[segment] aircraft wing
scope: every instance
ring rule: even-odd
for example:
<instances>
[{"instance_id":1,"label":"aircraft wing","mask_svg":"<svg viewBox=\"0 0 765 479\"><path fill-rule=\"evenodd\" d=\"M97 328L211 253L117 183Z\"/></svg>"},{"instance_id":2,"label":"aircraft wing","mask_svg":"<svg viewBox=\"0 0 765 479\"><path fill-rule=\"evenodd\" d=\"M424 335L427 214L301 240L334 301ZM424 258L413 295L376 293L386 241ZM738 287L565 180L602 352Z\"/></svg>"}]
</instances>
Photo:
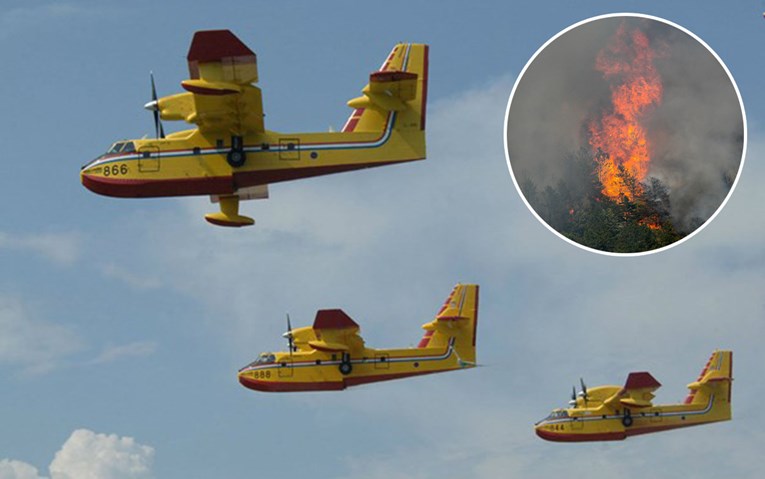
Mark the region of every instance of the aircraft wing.
<instances>
[{"instance_id":1,"label":"aircraft wing","mask_svg":"<svg viewBox=\"0 0 765 479\"><path fill-rule=\"evenodd\" d=\"M345 352L350 349L346 343L342 342L332 342L321 340L314 340L308 342L309 346L313 349L321 351L330 352Z\"/></svg>"},{"instance_id":2,"label":"aircraft wing","mask_svg":"<svg viewBox=\"0 0 765 479\"><path fill-rule=\"evenodd\" d=\"M313 326L316 339L308 342L309 347L317 350L329 352L346 352L352 349L357 349L363 346L364 342L359 333L360 329L359 325L344 312L340 309L331 309L327 310L318 310Z\"/></svg>"},{"instance_id":3,"label":"aircraft wing","mask_svg":"<svg viewBox=\"0 0 765 479\"><path fill-rule=\"evenodd\" d=\"M621 405L632 408L640 408L652 406L653 392L657 390L661 385L649 372L633 372L628 375L627 380L623 388L616 394L615 394L603 402L610 407L615 408Z\"/></svg>"},{"instance_id":4,"label":"aircraft wing","mask_svg":"<svg viewBox=\"0 0 765 479\"><path fill-rule=\"evenodd\" d=\"M200 131L236 135L240 136L264 131L261 89L251 84L258 81L257 60L255 54L229 30L196 31L187 56L190 78L180 84L190 93L183 93L159 99L158 105L162 119L171 120L183 120L198 125Z\"/></svg>"}]
</instances>

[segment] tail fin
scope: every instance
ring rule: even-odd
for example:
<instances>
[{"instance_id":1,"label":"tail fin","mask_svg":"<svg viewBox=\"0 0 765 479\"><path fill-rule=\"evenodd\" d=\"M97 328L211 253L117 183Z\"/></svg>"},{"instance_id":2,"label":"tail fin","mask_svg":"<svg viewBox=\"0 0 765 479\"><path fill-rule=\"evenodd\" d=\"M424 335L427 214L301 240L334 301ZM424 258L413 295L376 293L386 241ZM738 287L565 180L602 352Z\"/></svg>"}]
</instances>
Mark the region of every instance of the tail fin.
<instances>
[{"instance_id":1,"label":"tail fin","mask_svg":"<svg viewBox=\"0 0 765 479\"><path fill-rule=\"evenodd\" d=\"M689 393L685 400L685 404L693 404L704 405L708 404L710 397L714 397L714 409L718 409L721 414L721 419L730 419L731 415L730 407L732 388L732 351L723 351L715 350L696 381L688 385Z\"/></svg>"},{"instance_id":2,"label":"tail fin","mask_svg":"<svg viewBox=\"0 0 765 479\"><path fill-rule=\"evenodd\" d=\"M461 361L467 365L475 365L476 359L476 354L475 350L478 315L479 286L470 284L457 284L436 316L434 320L424 325L425 333L417 347L422 348L445 347L454 338L454 350Z\"/></svg>"},{"instance_id":3,"label":"tail fin","mask_svg":"<svg viewBox=\"0 0 765 479\"><path fill-rule=\"evenodd\" d=\"M406 44L402 43L395 46L378 71L371 74L369 83L362 90L363 95L348 102L349 107L355 108L342 130L344 132L377 132L385 130L389 120L393 119L394 111L396 116L394 129L412 129L422 132L424 148L424 137L427 95L428 67L428 46L421 44Z\"/></svg>"}]
</instances>

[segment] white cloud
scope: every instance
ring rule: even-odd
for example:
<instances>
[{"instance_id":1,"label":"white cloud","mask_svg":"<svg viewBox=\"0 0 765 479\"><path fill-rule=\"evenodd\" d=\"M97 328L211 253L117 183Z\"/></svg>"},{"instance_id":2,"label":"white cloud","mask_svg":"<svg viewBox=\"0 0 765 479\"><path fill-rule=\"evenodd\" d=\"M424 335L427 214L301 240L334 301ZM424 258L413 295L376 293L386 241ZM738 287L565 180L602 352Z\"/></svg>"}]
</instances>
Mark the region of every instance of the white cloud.
<instances>
[{"instance_id":1,"label":"white cloud","mask_svg":"<svg viewBox=\"0 0 765 479\"><path fill-rule=\"evenodd\" d=\"M64 265L69 265L75 262L80 256L81 244L81 239L79 234L67 232L63 233L53 233L19 234L13 235L6 233L0 232L0 249L5 249L17 251L33 253L44 257L56 263Z\"/></svg>"},{"instance_id":2,"label":"white cloud","mask_svg":"<svg viewBox=\"0 0 765 479\"><path fill-rule=\"evenodd\" d=\"M98 433L85 429L79 429L74 431L62 447L56 454L50 466L51 479L147 479L153 477L151 470L154 456L154 449L149 446L139 444L132 437L121 437L114 434L109 435Z\"/></svg>"},{"instance_id":3,"label":"white cloud","mask_svg":"<svg viewBox=\"0 0 765 479\"><path fill-rule=\"evenodd\" d=\"M157 279L153 277L144 276L112 262L101 264L99 268L102 274L106 277L118 280L136 289L155 289L161 287L161 282Z\"/></svg>"},{"instance_id":4,"label":"white cloud","mask_svg":"<svg viewBox=\"0 0 765 479\"><path fill-rule=\"evenodd\" d=\"M72 328L46 320L36 319L19 298L0 294L0 365L19 366L25 374L42 374L66 365L73 365L71 358L85 349L84 340ZM99 355L92 359L78 364L102 364L126 358L147 357L157 350L157 342L146 340L124 344L104 346Z\"/></svg>"},{"instance_id":5,"label":"white cloud","mask_svg":"<svg viewBox=\"0 0 765 479\"><path fill-rule=\"evenodd\" d=\"M25 372L42 373L58 367L63 359L81 349L82 343L79 337L70 329L60 325L49 322L31 318L21 301L12 297L0 295L0 364L20 365Z\"/></svg>"},{"instance_id":6,"label":"white cloud","mask_svg":"<svg viewBox=\"0 0 765 479\"><path fill-rule=\"evenodd\" d=\"M121 345L105 347L100 355L90 362L92 364L101 364L111 362L125 358L130 358L143 357L151 355L156 351L157 347L156 342L150 341L139 341Z\"/></svg>"},{"instance_id":7,"label":"white cloud","mask_svg":"<svg viewBox=\"0 0 765 479\"><path fill-rule=\"evenodd\" d=\"M45 479L40 477L37 469L31 465L20 461L14 460L2 459L0 462L0 479Z\"/></svg>"},{"instance_id":8,"label":"white cloud","mask_svg":"<svg viewBox=\"0 0 765 479\"><path fill-rule=\"evenodd\" d=\"M151 470L155 452L152 447L137 443L133 438L98 433L85 429L79 429L74 431L56 454L49 467L50 479L149 479L153 477ZM37 469L31 465L17 460L1 459L0 464L0 479L48 479L39 475Z\"/></svg>"}]
</instances>

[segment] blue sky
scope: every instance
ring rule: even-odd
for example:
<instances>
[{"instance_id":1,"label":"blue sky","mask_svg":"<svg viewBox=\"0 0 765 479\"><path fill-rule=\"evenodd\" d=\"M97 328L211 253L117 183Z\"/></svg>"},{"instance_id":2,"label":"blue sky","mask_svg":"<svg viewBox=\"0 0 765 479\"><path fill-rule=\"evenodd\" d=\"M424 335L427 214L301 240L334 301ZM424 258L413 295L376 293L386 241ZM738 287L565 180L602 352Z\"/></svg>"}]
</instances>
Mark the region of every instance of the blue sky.
<instances>
[{"instance_id":1,"label":"blue sky","mask_svg":"<svg viewBox=\"0 0 765 479\"><path fill-rule=\"evenodd\" d=\"M313 475L332 478L545 477L555 474L642 478L649 464L655 477L713 476L760 477L755 460L765 442L760 410L765 270L762 217L765 139L762 134L764 2L603 2L443 3L407 2L217 2L216 6L191 2L7 1L0 8L2 175L3 212L0 240L0 478L185 478ZM588 253L561 241L535 220L514 189L503 154L503 119L513 81L537 48L563 28L590 16L628 10L660 16L692 30L721 55L737 82L747 110L749 142L744 172L727 206L709 226L681 246L644 258L612 258ZM185 56L194 30L230 28L257 53L267 128L279 131L310 131L342 126L350 111L346 106L398 40L431 44L427 161L273 186L270 200L244 203L242 211L258 221L254 228L232 230L210 227L201 217L213 208L206 198L119 200L95 196L79 185L79 166L101 153L113 140L152 134L151 115L141 108L150 96L148 72L153 69L160 95L175 93L187 73ZM310 324L317 308L341 307L360 324L368 345L381 347L417 344L421 324L431 319L455 282L481 284L478 356L483 368L322 394L268 395L245 390L236 382L236 371L262 350L283 349L284 312L289 312L294 325ZM589 384L621 383L630 370L649 370L662 384L657 401L680 401L714 347L735 351L734 421L634 439L616 444L558 445L536 439L531 424L567 400L570 386L583 375Z\"/></svg>"}]
</instances>

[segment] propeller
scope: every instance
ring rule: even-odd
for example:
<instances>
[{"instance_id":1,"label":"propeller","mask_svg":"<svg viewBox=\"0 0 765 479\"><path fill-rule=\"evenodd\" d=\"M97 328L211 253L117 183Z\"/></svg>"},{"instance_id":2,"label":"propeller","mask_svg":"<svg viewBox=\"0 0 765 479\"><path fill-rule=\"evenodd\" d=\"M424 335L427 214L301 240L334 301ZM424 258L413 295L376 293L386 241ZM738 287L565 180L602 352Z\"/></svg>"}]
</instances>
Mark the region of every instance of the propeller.
<instances>
[{"instance_id":1,"label":"propeller","mask_svg":"<svg viewBox=\"0 0 765 479\"><path fill-rule=\"evenodd\" d=\"M587 389L585 383L584 384L583 378L580 377L581 391L582 399L583 397L585 408L587 404L588 393L587 395Z\"/></svg>"},{"instance_id":2,"label":"propeller","mask_svg":"<svg viewBox=\"0 0 765 479\"><path fill-rule=\"evenodd\" d=\"M150 72L151 86L152 100L144 105L144 108L153 112L154 121L155 127L155 134L156 138L160 138L164 139L165 135L160 118L157 93L156 94L155 80L154 82L153 72Z\"/></svg>"},{"instance_id":3,"label":"propeller","mask_svg":"<svg viewBox=\"0 0 765 479\"><path fill-rule=\"evenodd\" d=\"M289 348L290 356L291 356L293 351L295 350L294 345L294 338L292 332L289 314L287 313L286 318L287 316L287 332L285 332L282 336L288 339Z\"/></svg>"},{"instance_id":4,"label":"propeller","mask_svg":"<svg viewBox=\"0 0 765 479\"><path fill-rule=\"evenodd\" d=\"M569 402L570 405L575 406L576 406L577 400L577 398L575 386L572 386L572 392L571 399Z\"/></svg>"}]
</instances>

